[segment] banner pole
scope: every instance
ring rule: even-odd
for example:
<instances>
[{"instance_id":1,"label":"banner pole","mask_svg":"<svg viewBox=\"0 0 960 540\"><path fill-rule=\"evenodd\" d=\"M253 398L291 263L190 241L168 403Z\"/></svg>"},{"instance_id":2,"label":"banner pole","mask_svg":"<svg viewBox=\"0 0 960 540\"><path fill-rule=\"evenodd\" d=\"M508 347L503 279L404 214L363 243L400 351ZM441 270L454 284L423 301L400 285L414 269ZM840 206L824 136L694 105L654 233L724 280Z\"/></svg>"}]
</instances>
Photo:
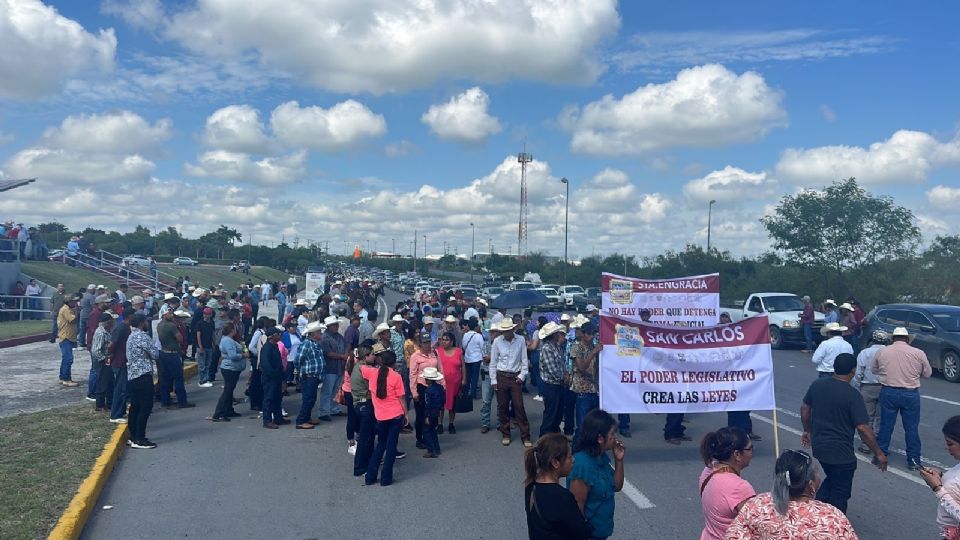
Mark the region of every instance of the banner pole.
<instances>
[{"instance_id":1,"label":"banner pole","mask_svg":"<svg viewBox=\"0 0 960 540\"><path fill-rule=\"evenodd\" d=\"M779 426L777 416L777 412L776 408L772 410L773 433L774 439L774 446L776 458L778 459L780 455L779 434Z\"/></svg>"}]
</instances>

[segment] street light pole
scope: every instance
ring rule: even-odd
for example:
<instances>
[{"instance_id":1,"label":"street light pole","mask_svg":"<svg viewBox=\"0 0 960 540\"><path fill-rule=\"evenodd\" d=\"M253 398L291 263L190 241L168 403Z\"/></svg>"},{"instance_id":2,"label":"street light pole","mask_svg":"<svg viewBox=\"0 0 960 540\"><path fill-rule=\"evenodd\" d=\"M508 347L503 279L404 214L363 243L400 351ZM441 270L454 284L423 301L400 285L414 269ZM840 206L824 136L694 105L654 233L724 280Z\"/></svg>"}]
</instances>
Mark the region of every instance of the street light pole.
<instances>
[{"instance_id":1,"label":"street light pole","mask_svg":"<svg viewBox=\"0 0 960 540\"><path fill-rule=\"evenodd\" d=\"M475 281L474 280L474 269L475 247L475 225L473 222L469 222L472 230L471 251L470 266L471 282Z\"/></svg>"},{"instance_id":2,"label":"street light pole","mask_svg":"<svg viewBox=\"0 0 960 540\"><path fill-rule=\"evenodd\" d=\"M711 247L711 238L712 216L712 207L716 202L716 200L710 200L708 207L708 225L707 250L707 254L709 254Z\"/></svg>"},{"instance_id":3,"label":"street light pole","mask_svg":"<svg viewBox=\"0 0 960 540\"><path fill-rule=\"evenodd\" d=\"M413 247L413 269L414 275L416 275L417 253L417 230L415 230L414 239L412 243Z\"/></svg>"},{"instance_id":4,"label":"street light pole","mask_svg":"<svg viewBox=\"0 0 960 540\"><path fill-rule=\"evenodd\" d=\"M564 229L565 233L564 250L563 284L567 285L568 252L568 227L569 205L569 182L567 178L563 177L561 181L565 186L566 190L565 201L565 222Z\"/></svg>"}]
</instances>

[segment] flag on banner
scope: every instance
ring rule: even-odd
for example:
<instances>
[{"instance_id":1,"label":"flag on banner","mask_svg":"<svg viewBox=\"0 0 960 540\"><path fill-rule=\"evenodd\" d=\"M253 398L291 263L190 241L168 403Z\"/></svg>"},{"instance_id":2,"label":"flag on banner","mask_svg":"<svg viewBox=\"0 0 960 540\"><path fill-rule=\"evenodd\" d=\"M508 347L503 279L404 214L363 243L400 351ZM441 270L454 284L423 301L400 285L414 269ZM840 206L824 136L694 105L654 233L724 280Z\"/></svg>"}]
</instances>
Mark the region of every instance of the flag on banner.
<instances>
[{"instance_id":1,"label":"flag on banner","mask_svg":"<svg viewBox=\"0 0 960 540\"><path fill-rule=\"evenodd\" d=\"M705 327L717 325L719 319L720 305L719 292L719 273L659 280L642 279L603 273L601 280L602 315L609 315L635 322L642 322L640 312L644 309L649 310L650 316L648 324L682 327Z\"/></svg>"},{"instance_id":2,"label":"flag on banner","mask_svg":"<svg viewBox=\"0 0 960 540\"><path fill-rule=\"evenodd\" d=\"M704 328L674 328L639 323L621 318L601 315L600 339L603 347L600 357L600 406L610 413L689 413L775 409L774 382L768 318L764 316L753 317L734 323Z\"/></svg>"}]
</instances>

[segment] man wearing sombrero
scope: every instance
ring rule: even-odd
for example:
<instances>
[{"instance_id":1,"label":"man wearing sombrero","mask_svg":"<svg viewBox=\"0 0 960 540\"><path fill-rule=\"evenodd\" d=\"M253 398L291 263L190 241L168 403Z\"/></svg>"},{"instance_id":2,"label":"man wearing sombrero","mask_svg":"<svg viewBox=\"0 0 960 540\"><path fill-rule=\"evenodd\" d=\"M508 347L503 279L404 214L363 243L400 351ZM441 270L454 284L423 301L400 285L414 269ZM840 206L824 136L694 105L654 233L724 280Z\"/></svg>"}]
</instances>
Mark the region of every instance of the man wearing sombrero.
<instances>
[{"instance_id":1,"label":"man wearing sombrero","mask_svg":"<svg viewBox=\"0 0 960 540\"><path fill-rule=\"evenodd\" d=\"M820 343L813 355L811 360L817 367L818 377L831 377L834 372L833 363L838 354L846 353L853 354L853 348L843 337L843 333L847 331L848 327L842 326L836 322L831 322L824 325L821 331L821 335L829 338Z\"/></svg>"}]
</instances>

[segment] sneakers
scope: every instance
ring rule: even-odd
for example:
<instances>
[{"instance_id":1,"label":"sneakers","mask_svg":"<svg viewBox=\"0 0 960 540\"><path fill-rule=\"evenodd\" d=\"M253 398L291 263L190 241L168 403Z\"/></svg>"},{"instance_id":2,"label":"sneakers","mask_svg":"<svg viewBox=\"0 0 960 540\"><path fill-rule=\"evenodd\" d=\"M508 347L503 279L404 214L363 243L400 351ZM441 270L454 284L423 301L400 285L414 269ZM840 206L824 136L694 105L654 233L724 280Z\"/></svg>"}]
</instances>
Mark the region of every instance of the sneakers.
<instances>
[{"instance_id":1,"label":"sneakers","mask_svg":"<svg viewBox=\"0 0 960 540\"><path fill-rule=\"evenodd\" d=\"M71 388L80 386L79 385L79 383L72 381L61 381L60 383L62 386Z\"/></svg>"},{"instance_id":2,"label":"sneakers","mask_svg":"<svg viewBox=\"0 0 960 540\"><path fill-rule=\"evenodd\" d=\"M130 446L136 449L153 449L157 447L157 445L148 439L143 439L139 441L133 441Z\"/></svg>"},{"instance_id":3,"label":"sneakers","mask_svg":"<svg viewBox=\"0 0 960 540\"><path fill-rule=\"evenodd\" d=\"M407 455L406 452L400 451L399 450L396 454L395 459L400 460L400 459L404 459Z\"/></svg>"},{"instance_id":4,"label":"sneakers","mask_svg":"<svg viewBox=\"0 0 960 540\"><path fill-rule=\"evenodd\" d=\"M85 398L85 400L92 402L96 402L96 398L94 396L88 395ZM66 383L65 386L67 386ZM76 383L75 384L76 386Z\"/></svg>"},{"instance_id":5,"label":"sneakers","mask_svg":"<svg viewBox=\"0 0 960 540\"><path fill-rule=\"evenodd\" d=\"M232 420L228 417L224 416L216 416L211 418L211 421L216 422L229 422Z\"/></svg>"},{"instance_id":6,"label":"sneakers","mask_svg":"<svg viewBox=\"0 0 960 540\"><path fill-rule=\"evenodd\" d=\"M912 471L918 471L924 469L920 461L921 460L912 460L908 459L907 464L907 468Z\"/></svg>"},{"instance_id":7,"label":"sneakers","mask_svg":"<svg viewBox=\"0 0 960 540\"><path fill-rule=\"evenodd\" d=\"M353 444L348 444L348 448L347 450L348 454L352 456L356 454L356 445L355 443Z\"/></svg>"},{"instance_id":8,"label":"sneakers","mask_svg":"<svg viewBox=\"0 0 960 540\"><path fill-rule=\"evenodd\" d=\"M544 400L543 396L541 395L537 395L532 398L535 401L543 402Z\"/></svg>"},{"instance_id":9,"label":"sneakers","mask_svg":"<svg viewBox=\"0 0 960 540\"><path fill-rule=\"evenodd\" d=\"M511 439L508 437L503 437L501 441L502 445L505 446L509 446L511 442Z\"/></svg>"},{"instance_id":10,"label":"sneakers","mask_svg":"<svg viewBox=\"0 0 960 540\"><path fill-rule=\"evenodd\" d=\"M456 434L456 429L453 423L450 423L447 430L449 434Z\"/></svg>"},{"instance_id":11,"label":"sneakers","mask_svg":"<svg viewBox=\"0 0 960 540\"><path fill-rule=\"evenodd\" d=\"M282 409L282 416L285 418L289 416L289 413L284 409Z\"/></svg>"},{"instance_id":12,"label":"sneakers","mask_svg":"<svg viewBox=\"0 0 960 540\"><path fill-rule=\"evenodd\" d=\"M210 388L214 386L213 383L208 381L209 382L204 382L199 384L198 386L202 388Z\"/></svg>"},{"instance_id":13,"label":"sneakers","mask_svg":"<svg viewBox=\"0 0 960 540\"><path fill-rule=\"evenodd\" d=\"M480 432L483 434L484 434L490 431L490 430L489 426L483 426L480 428Z\"/></svg>"},{"instance_id":14,"label":"sneakers","mask_svg":"<svg viewBox=\"0 0 960 540\"><path fill-rule=\"evenodd\" d=\"M529 448L533 447L533 443L528 439L524 439L522 442L522 443L525 448Z\"/></svg>"},{"instance_id":15,"label":"sneakers","mask_svg":"<svg viewBox=\"0 0 960 540\"><path fill-rule=\"evenodd\" d=\"M296 425L296 429L313 429L316 427L312 424L308 423L302 423L304 424L300 424Z\"/></svg>"},{"instance_id":16,"label":"sneakers","mask_svg":"<svg viewBox=\"0 0 960 540\"><path fill-rule=\"evenodd\" d=\"M126 418L120 418L112 419L108 420L112 423L119 424L127 424L127 422L128 422Z\"/></svg>"}]
</instances>

